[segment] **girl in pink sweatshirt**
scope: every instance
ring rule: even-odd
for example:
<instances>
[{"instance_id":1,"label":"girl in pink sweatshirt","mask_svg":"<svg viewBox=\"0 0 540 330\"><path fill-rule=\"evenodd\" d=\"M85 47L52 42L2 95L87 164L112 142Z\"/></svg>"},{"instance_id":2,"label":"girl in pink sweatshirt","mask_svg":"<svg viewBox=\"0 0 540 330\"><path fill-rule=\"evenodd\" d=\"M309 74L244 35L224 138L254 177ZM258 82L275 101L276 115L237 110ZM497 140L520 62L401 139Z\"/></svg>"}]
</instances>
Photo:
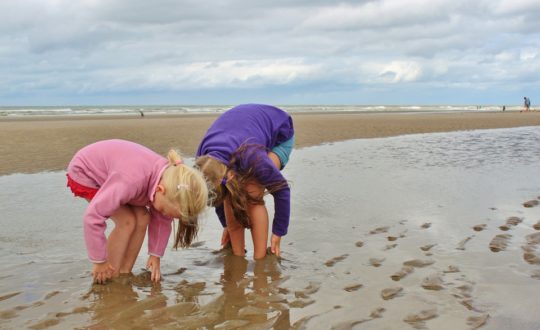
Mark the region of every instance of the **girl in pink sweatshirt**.
<instances>
[{"instance_id":1,"label":"girl in pink sweatshirt","mask_svg":"<svg viewBox=\"0 0 540 330\"><path fill-rule=\"evenodd\" d=\"M160 281L160 259L163 255L170 235L173 218L180 219L174 247L188 247L197 234L198 228L197 216L207 206L208 192L206 183L201 173L192 167L184 165L178 153L173 150L169 151L167 159L139 144L122 140L105 140L87 146L78 151L69 164L67 171L68 185L75 196L85 198L89 203L84 216L84 236L89 258L94 264L92 274L95 282L103 283L108 279L121 273L130 273L140 250L147 229L149 258L146 266L151 272L152 281ZM105 235L106 221L110 217L116 225L107 239Z\"/></svg>"}]
</instances>

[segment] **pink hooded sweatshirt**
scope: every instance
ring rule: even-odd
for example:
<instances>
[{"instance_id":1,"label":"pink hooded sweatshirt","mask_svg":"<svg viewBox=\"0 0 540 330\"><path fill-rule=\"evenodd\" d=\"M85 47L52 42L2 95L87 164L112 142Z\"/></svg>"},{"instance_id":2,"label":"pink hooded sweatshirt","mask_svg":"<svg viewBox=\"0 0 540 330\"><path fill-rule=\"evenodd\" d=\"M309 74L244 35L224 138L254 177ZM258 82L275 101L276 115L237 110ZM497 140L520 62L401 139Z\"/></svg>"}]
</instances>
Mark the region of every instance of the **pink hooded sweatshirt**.
<instances>
[{"instance_id":1,"label":"pink hooded sweatshirt","mask_svg":"<svg viewBox=\"0 0 540 330\"><path fill-rule=\"evenodd\" d=\"M76 182L84 186L98 189L97 194L90 202L84 216L84 236L89 258L94 264L107 261L107 253L105 232L106 228L106 220L122 205L127 205L147 207L152 215L148 228L148 250L150 255L162 257L165 251L171 231L172 219L161 214L152 207L155 191L163 172L169 166L166 158L141 145L132 142L121 140L105 140L86 146L77 152L68 166L67 173Z\"/></svg>"}]
</instances>

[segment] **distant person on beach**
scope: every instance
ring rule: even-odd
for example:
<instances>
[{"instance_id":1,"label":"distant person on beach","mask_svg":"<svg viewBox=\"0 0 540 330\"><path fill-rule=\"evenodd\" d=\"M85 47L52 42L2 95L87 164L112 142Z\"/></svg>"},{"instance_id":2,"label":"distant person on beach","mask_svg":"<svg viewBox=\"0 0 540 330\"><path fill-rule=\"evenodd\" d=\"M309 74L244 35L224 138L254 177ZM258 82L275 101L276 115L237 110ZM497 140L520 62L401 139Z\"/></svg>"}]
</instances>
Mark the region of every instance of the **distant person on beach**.
<instances>
[{"instance_id":1,"label":"distant person on beach","mask_svg":"<svg viewBox=\"0 0 540 330\"><path fill-rule=\"evenodd\" d=\"M177 152L173 150L168 151L167 159L139 144L122 140L105 140L88 145L77 152L69 164L67 171L68 185L75 196L85 198L89 203L84 216L84 234L89 260L94 263L92 274L95 283L103 283L108 279L131 271L138 255L148 226L148 251L150 255L146 266L151 272L151 280L158 282L161 276L160 259L164 254L170 236L173 217L179 219L174 247L188 247L198 232L197 215L207 206L208 190L204 178L198 170L184 164ZM107 240L105 233L107 218L111 218L115 225Z\"/></svg>"},{"instance_id":2,"label":"distant person on beach","mask_svg":"<svg viewBox=\"0 0 540 330\"><path fill-rule=\"evenodd\" d=\"M529 98L528 97L524 97L524 111L526 112L530 110L530 105L531 103Z\"/></svg>"},{"instance_id":3,"label":"distant person on beach","mask_svg":"<svg viewBox=\"0 0 540 330\"><path fill-rule=\"evenodd\" d=\"M264 258L267 252L269 219L263 198L266 192L273 195L275 207L271 238L271 252L279 256L281 252L280 245L282 236L287 235L290 213L290 188L280 171L286 166L294 144L294 132L292 119L284 110L268 105L247 104L237 106L223 113L211 126L198 147L196 164L213 187L215 198L212 205L216 207L216 212L224 228L221 243L224 247L230 242L234 255L245 256L245 228L250 228L254 247L254 259Z\"/></svg>"},{"instance_id":4,"label":"distant person on beach","mask_svg":"<svg viewBox=\"0 0 540 330\"><path fill-rule=\"evenodd\" d=\"M502 111L505 111L506 110L506 106L504 104L502 107Z\"/></svg>"}]
</instances>

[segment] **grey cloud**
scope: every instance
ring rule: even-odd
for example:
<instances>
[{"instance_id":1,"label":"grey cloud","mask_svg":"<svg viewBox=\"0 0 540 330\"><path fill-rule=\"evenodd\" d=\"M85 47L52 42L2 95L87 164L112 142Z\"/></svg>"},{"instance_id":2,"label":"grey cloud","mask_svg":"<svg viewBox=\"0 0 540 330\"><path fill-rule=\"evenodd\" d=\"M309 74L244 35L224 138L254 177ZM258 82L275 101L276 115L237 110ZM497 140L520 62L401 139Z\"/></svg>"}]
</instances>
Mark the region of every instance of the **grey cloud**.
<instances>
[{"instance_id":1,"label":"grey cloud","mask_svg":"<svg viewBox=\"0 0 540 330\"><path fill-rule=\"evenodd\" d=\"M540 37L540 6L533 0L507 0L491 1L439 0L349 1L332 4L327 1L256 1L247 3L239 0L218 2L161 0L155 1L132 0L100 1L35 0L31 1L4 0L0 4L0 68L4 78L0 85L0 95L16 95L18 90L27 93L46 90L51 93L85 95L102 92L167 91L243 88L288 87L291 91L306 86L324 86L335 95L335 87L350 91L361 86L393 84L392 88L417 82L423 86L464 85L467 81L483 85L498 85L503 79L521 86L526 81L535 81L540 73Z\"/></svg>"}]
</instances>

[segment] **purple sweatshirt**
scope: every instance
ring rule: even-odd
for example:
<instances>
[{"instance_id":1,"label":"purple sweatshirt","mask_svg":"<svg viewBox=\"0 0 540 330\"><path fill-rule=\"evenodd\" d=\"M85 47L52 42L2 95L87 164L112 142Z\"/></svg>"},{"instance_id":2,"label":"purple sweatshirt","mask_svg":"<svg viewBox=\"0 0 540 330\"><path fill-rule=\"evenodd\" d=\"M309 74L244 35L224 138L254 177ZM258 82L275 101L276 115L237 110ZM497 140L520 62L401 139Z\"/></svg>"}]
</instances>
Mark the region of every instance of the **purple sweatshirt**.
<instances>
[{"instance_id":1,"label":"purple sweatshirt","mask_svg":"<svg viewBox=\"0 0 540 330\"><path fill-rule=\"evenodd\" d=\"M98 263L107 261L107 253L105 232L107 219L122 205L127 205L149 207L151 215L148 231L148 248L149 254L161 257L165 251L171 231L172 218L166 217L155 210L151 205L154 198L155 191L163 172L168 165L167 159L147 148L132 142L121 140L105 140L87 146L78 151L70 162L67 171L69 176L78 183L87 187L100 189L90 202L84 215L84 236L89 258L93 262Z\"/></svg>"},{"instance_id":2,"label":"purple sweatshirt","mask_svg":"<svg viewBox=\"0 0 540 330\"><path fill-rule=\"evenodd\" d=\"M272 148L292 138L294 134L293 123L291 117L281 109L269 105L251 104L243 104L235 107L222 114L212 125L207 132L198 148L197 156L208 155L228 166L232 155L243 143L260 145L267 149L252 148L246 155L249 159L240 159L240 168L249 166L250 159L258 159L255 175L260 184L265 186L285 180L281 173L266 154ZM275 208L275 213L272 230L275 235L282 236L287 234L290 215L290 190L288 186L273 193ZM226 226L223 205L216 207L216 212L223 226Z\"/></svg>"}]
</instances>

